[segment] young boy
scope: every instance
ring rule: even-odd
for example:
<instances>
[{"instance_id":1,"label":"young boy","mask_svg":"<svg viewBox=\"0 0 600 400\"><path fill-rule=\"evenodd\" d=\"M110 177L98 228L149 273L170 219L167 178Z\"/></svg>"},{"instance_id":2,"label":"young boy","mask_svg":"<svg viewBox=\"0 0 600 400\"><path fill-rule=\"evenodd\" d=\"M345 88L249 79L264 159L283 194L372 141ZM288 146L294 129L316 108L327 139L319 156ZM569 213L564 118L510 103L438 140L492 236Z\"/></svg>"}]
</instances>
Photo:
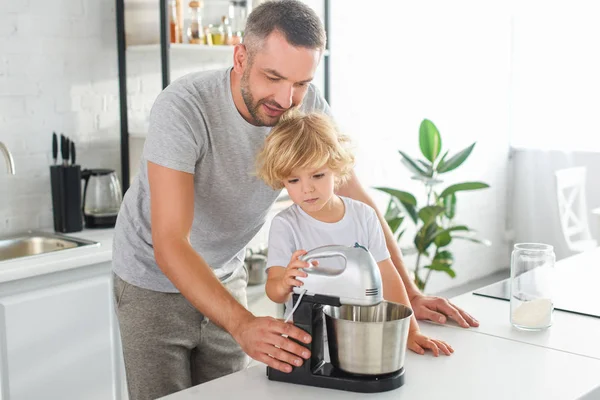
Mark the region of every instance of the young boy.
<instances>
[{"instance_id":1,"label":"young boy","mask_svg":"<svg viewBox=\"0 0 600 400\"><path fill-rule=\"evenodd\" d=\"M369 250L377 262L382 276L383 294L386 300L410 306L406 289L392 262L386 246L382 228L374 210L364 203L336 195L333 191L348 179L354 165L354 158L347 146L349 139L338 132L331 119L322 114L302 114L297 111L291 111L282 117L266 139L265 144L257 159L257 175L274 189L286 188L294 204L277 215L272 221L269 235L266 291L269 298L276 303L287 303L290 310L292 287L301 287L304 283L299 279L308 275L301 269L309 266L298 258L309 250L325 245L343 245L352 246L357 242ZM416 319L413 314L409 331L408 348L419 354L423 354L425 349L429 349L437 356L440 351L449 356L454 351L451 346L442 341L429 338L420 333Z\"/></svg>"}]
</instances>

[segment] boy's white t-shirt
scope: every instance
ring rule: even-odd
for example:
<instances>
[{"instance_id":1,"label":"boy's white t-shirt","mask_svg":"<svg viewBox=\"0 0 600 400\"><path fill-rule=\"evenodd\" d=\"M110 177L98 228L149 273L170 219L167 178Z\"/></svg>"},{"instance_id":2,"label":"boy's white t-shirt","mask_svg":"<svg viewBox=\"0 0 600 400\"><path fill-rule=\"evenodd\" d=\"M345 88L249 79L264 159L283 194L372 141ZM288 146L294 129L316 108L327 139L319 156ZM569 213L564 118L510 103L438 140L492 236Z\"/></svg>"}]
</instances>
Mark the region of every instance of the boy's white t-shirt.
<instances>
[{"instance_id":1,"label":"boy's white t-shirt","mask_svg":"<svg viewBox=\"0 0 600 400\"><path fill-rule=\"evenodd\" d=\"M301 249L309 251L317 247L328 245L344 245L353 247L356 243L368 249L378 263L391 257L386 246L383 230L374 210L366 204L352 199L340 196L345 206L344 216L340 221L333 223L322 222L310 216L299 206L295 204L277 214L272 221L269 233L267 269L273 266L287 267L294 252ZM338 257L318 261L323 262L343 263L342 259ZM285 305L289 307L291 303Z\"/></svg>"}]
</instances>

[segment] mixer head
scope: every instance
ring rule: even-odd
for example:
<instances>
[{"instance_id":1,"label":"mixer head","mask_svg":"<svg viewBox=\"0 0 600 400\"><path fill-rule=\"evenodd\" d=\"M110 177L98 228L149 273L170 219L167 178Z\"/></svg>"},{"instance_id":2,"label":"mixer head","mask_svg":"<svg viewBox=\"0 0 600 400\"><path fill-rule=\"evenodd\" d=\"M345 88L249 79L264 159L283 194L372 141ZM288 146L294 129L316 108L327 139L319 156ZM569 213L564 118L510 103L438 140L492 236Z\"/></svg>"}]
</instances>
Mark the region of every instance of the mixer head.
<instances>
[{"instance_id":1,"label":"mixer head","mask_svg":"<svg viewBox=\"0 0 600 400\"><path fill-rule=\"evenodd\" d=\"M383 299L381 275L377 264L370 252L364 247L357 244L353 247L338 245L329 245L316 248L311 250L299 259L309 262L316 259L321 259L319 265L303 269L309 275L303 279L304 286L294 288L294 293L299 294L306 290L306 296L317 295L338 298L341 304L356 305L361 305L365 306L379 304ZM328 263L322 259L341 257L344 263L341 267L333 263Z\"/></svg>"}]
</instances>

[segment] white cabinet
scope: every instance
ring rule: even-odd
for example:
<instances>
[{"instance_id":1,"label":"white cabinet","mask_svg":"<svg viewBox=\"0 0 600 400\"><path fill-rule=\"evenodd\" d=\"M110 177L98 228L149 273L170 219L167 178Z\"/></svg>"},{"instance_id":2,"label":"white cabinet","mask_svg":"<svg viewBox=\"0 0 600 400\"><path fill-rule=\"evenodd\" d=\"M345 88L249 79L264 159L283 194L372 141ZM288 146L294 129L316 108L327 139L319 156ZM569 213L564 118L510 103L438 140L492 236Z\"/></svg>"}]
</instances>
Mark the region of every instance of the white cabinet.
<instances>
[{"instance_id":1,"label":"white cabinet","mask_svg":"<svg viewBox=\"0 0 600 400\"><path fill-rule=\"evenodd\" d=\"M113 308L110 263L104 263L58 274L51 274L0 284L0 400L58 399L63 400L122 399L122 365L117 325Z\"/></svg>"}]
</instances>

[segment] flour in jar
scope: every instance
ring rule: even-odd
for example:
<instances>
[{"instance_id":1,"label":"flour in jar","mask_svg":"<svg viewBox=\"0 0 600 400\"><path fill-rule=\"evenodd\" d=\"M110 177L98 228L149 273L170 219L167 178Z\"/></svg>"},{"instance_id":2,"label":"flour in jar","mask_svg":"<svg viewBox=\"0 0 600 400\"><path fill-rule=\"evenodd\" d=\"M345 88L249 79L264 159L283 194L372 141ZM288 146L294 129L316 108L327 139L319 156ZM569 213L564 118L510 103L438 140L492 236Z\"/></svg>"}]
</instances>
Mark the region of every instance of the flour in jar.
<instances>
[{"instance_id":1,"label":"flour in jar","mask_svg":"<svg viewBox=\"0 0 600 400\"><path fill-rule=\"evenodd\" d=\"M525 327L536 328L548 327L551 323L553 305L551 300L546 298L541 298L534 300L524 302L512 311L512 322L517 325Z\"/></svg>"}]
</instances>

